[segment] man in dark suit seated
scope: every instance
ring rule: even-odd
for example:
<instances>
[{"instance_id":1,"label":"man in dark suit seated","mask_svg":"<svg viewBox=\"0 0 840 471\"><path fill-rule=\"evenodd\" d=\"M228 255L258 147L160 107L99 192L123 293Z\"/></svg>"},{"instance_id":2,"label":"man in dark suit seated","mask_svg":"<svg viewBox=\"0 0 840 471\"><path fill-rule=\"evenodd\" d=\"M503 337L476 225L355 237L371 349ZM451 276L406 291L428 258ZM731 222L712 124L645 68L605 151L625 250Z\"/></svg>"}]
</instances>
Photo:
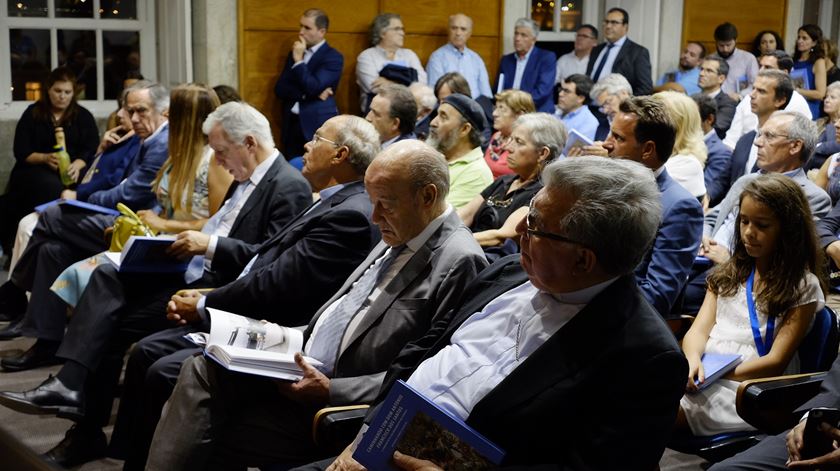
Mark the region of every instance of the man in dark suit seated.
<instances>
[{"instance_id":1,"label":"man in dark suit seated","mask_svg":"<svg viewBox=\"0 0 840 471\"><path fill-rule=\"evenodd\" d=\"M289 308L282 314L293 323L304 322L329 293L321 293L322 286L338 286L342 272L346 276L379 240L378 232L369 223L370 203L359 179L379 148L373 127L359 117L341 116L328 120L329 137L316 133L318 155L307 155L305 173L313 189L322 191L322 202L293 218L263 243L248 243L228 237L213 237L203 233L182 234L171 250L177 254L200 254L209 250L213 258L196 257L184 277L138 277L118 274L112 267L101 267L94 271L57 354L68 361L57 375L35 389L21 393L0 393L0 403L27 413L54 413L71 418L78 423L48 456L65 464L93 459L104 454L104 436L100 429L109 422L113 393L129 345L152 333L172 328L164 313L172 295L179 287L189 287L176 296L184 318L199 322L196 304L202 312L205 300L196 289L224 285L208 294L208 305L232 311L242 308L257 318L270 319L280 305ZM259 192L253 187L256 162L269 156L285 165L273 147L268 121L250 106L231 102L218 108L204 124L212 149L240 183L228 203L232 209ZM312 191L302 182L287 181L283 192L264 192L283 205L287 198L303 202ZM243 207L239 221L273 217L273 213ZM205 226L224 225L223 207ZM230 296L244 289L259 289L260 295ZM186 329L172 329L171 335L181 338ZM126 396L143 392L126 388ZM360 149L351 155L349 148ZM272 283L268 290L262 283Z\"/></svg>"},{"instance_id":2,"label":"man in dark suit seated","mask_svg":"<svg viewBox=\"0 0 840 471\"><path fill-rule=\"evenodd\" d=\"M704 180L710 207L718 204L724 197L728 188L729 173L732 151L720 139L714 129L717 109L714 99L704 94L697 94L692 97L697 104L700 114L702 127L704 134L704 142L707 148L707 160L704 169Z\"/></svg>"},{"instance_id":3,"label":"man in dark suit seated","mask_svg":"<svg viewBox=\"0 0 840 471\"><path fill-rule=\"evenodd\" d=\"M585 157L550 163L542 174L545 186L534 199L527 218L520 223L522 253L505 258L488 268L466 289L460 304L419 340L406 346L391 366L375 404L379 404L393 383L401 378L445 410L456 415L507 453L502 466L560 469L638 470L655 469L664 449L684 387L687 364L668 328L639 290L632 273L654 239L661 215L660 195L652 172L634 162ZM351 457L352 444L338 458L333 469L359 469ZM368 415L367 422L376 414L376 406ZM322 469L329 461L315 464ZM616 384L627 385L616 392Z\"/></svg>"},{"instance_id":4,"label":"man in dark suit seated","mask_svg":"<svg viewBox=\"0 0 840 471\"><path fill-rule=\"evenodd\" d=\"M282 132L285 156L290 159L302 155L304 144L312 139L312 134L328 119L339 114L334 96L340 80L344 62L342 54L327 43L325 37L329 24L329 18L323 10L313 8L305 11L300 19L299 39L294 43L285 62L285 66L275 86L275 94L283 101Z\"/></svg>"},{"instance_id":5,"label":"man in dark suit seated","mask_svg":"<svg viewBox=\"0 0 840 471\"><path fill-rule=\"evenodd\" d=\"M382 232L383 241L314 315L304 333L306 354L325 363L318 371L298 357L305 376L300 381L278 385L270 379L230 372L201 356L187 360L157 431L147 469L203 469L209 467L232 468L239 465L262 466L275 461L303 462L320 457L310 433L312 417L320 407L370 402L378 392L387 367L407 342L417 339L454 306L466 286L486 264L482 250L445 199L448 188L448 168L442 155L421 141L399 142L377 156L364 179L374 207L373 219Z\"/></svg>"},{"instance_id":6,"label":"man in dark suit seated","mask_svg":"<svg viewBox=\"0 0 840 471\"><path fill-rule=\"evenodd\" d=\"M555 109L553 92L555 83L556 65L556 55L552 52L536 47L540 27L531 18L518 18L515 23L514 40L514 52L503 56L500 61L499 68L499 73L496 79L496 90L518 89L530 93L534 101L537 111L554 113Z\"/></svg>"},{"instance_id":7,"label":"man in dark suit seated","mask_svg":"<svg viewBox=\"0 0 840 471\"><path fill-rule=\"evenodd\" d=\"M623 75L631 85L635 96L647 95L651 93L653 87L651 73L650 57L647 48L638 44L627 38L629 27L629 15L626 10L619 8L611 8L605 16L603 31L606 42L594 48L590 54L586 74L592 78L593 82L597 82L611 73L617 73Z\"/></svg>"},{"instance_id":8,"label":"man in dark suit seated","mask_svg":"<svg viewBox=\"0 0 840 471\"><path fill-rule=\"evenodd\" d=\"M715 130L719 138L723 139L732 122L737 104L735 100L721 90L721 87L726 80L729 70L729 65L725 60L716 55L711 55L703 60L700 67L700 73L698 82L703 94L712 98L715 100L716 108Z\"/></svg>"}]
</instances>

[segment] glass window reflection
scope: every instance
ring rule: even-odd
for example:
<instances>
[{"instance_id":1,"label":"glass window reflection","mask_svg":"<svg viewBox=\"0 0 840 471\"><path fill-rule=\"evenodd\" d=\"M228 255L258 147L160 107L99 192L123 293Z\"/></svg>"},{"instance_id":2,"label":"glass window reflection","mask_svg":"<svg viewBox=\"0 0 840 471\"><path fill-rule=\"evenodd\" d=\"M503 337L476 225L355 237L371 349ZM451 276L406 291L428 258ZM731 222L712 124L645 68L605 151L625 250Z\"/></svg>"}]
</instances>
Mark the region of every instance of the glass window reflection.
<instances>
[{"instance_id":1,"label":"glass window reflection","mask_svg":"<svg viewBox=\"0 0 840 471\"><path fill-rule=\"evenodd\" d=\"M105 84L105 99L116 99L124 88L126 80L133 80L142 78L140 71L141 60L140 53L140 34L136 32L110 31L103 31L104 76Z\"/></svg>"},{"instance_id":2,"label":"glass window reflection","mask_svg":"<svg viewBox=\"0 0 840 471\"><path fill-rule=\"evenodd\" d=\"M49 30L30 29L10 29L9 33L10 45L10 66L12 74L12 99L34 101L40 97L42 84L50 70L50 35Z\"/></svg>"},{"instance_id":3,"label":"glass window reflection","mask_svg":"<svg viewBox=\"0 0 840 471\"><path fill-rule=\"evenodd\" d=\"M55 0L55 16L58 18L93 18L93 0Z\"/></svg>"},{"instance_id":4,"label":"glass window reflection","mask_svg":"<svg viewBox=\"0 0 840 471\"><path fill-rule=\"evenodd\" d=\"M136 0L101 0L99 13L101 18L106 19L137 19L137 4Z\"/></svg>"},{"instance_id":5,"label":"glass window reflection","mask_svg":"<svg viewBox=\"0 0 840 471\"><path fill-rule=\"evenodd\" d=\"M48 17L48 11L47 0L7 0L7 15L10 17Z\"/></svg>"},{"instance_id":6,"label":"glass window reflection","mask_svg":"<svg viewBox=\"0 0 840 471\"><path fill-rule=\"evenodd\" d=\"M58 59L59 65L65 65L73 71L77 78L77 99L82 100L96 100L98 87L96 70L97 64L95 31L87 30L57 30L58 42Z\"/></svg>"}]
</instances>

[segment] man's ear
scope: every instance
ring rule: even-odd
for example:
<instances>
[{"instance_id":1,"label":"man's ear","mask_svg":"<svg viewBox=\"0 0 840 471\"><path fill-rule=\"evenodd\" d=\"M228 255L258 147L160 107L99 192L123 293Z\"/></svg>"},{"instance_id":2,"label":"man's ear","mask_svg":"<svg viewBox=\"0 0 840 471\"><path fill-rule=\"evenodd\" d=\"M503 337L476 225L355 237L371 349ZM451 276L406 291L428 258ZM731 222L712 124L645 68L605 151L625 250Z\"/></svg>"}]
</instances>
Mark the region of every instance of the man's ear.
<instances>
[{"instance_id":1,"label":"man's ear","mask_svg":"<svg viewBox=\"0 0 840 471\"><path fill-rule=\"evenodd\" d=\"M343 145L337 148L335 156L331 160L331 162L334 166L343 163L349 156L349 148Z\"/></svg>"},{"instance_id":2,"label":"man's ear","mask_svg":"<svg viewBox=\"0 0 840 471\"><path fill-rule=\"evenodd\" d=\"M642 150L641 154L643 162L650 162L655 159L661 163L661 160L658 155L655 142L649 140L642 143Z\"/></svg>"},{"instance_id":3,"label":"man's ear","mask_svg":"<svg viewBox=\"0 0 840 471\"><path fill-rule=\"evenodd\" d=\"M421 203L424 207L430 207L437 201L438 197L438 191L437 187L433 184L429 183L419 190L419 196Z\"/></svg>"},{"instance_id":4,"label":"man's ear","mask_svg":"<svg viewBox=\"0 0 840 471\"><path fill-rule=\"evenodd\" d=\"M799 140L792 140L791 143L790 149L789 151L791 155L800 155L802 151L803 147L803 142Z\"/></svg>"},{"instance_id":5,"label":"man's ear","mask_svg":"<svg viewBox=\"0 0 840 471\"><path fill-rule=\"evenodd\" d=\"M597 263L597 256L591 249L581 246L580 246L577 252L578 256L573 269L573 274L580 275L591 273L596 269Z\"/></svg>"}]
</instances>

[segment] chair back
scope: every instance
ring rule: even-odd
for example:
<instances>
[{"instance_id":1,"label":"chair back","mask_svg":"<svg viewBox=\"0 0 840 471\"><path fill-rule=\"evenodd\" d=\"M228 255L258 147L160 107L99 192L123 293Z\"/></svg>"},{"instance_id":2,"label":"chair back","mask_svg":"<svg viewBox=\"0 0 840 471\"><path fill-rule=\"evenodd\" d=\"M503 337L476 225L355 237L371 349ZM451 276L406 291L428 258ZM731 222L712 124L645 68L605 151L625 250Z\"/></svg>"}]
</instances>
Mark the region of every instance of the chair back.
<instances>
[{"instance_id":1,"label":"chair back","mask_svg":"<svg viewBox=\"0 0 840 471\"><path fill-rule=\"evenodd\" d=\"M816 313L812 328L803 340L798 350L800 363L800 372L807 373L825 371L829 369L836 358L840 341L840 330L838 330L838 321L836 313L830 307L826 306Z\"/></svg>"}]
</instances>

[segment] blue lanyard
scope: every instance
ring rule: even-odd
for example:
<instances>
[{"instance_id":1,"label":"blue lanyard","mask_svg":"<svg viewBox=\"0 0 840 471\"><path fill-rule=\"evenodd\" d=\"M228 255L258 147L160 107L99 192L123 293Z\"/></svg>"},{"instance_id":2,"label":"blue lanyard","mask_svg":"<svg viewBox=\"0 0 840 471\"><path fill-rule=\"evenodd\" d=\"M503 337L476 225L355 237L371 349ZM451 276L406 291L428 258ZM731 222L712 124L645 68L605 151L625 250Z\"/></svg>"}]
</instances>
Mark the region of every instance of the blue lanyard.
<instances>
[{"instance_id":1,"label":"blue lanyard","mask_svg":"<svg viewBox=\"0 0 840 471\"><path fill-rule=\"evenodd\" d=\"M755 272L755 267L747 279L746 288L746 296L751 326L756 346L759 356L764 356L769 352L773 342L775 320L775 316L768 314L765 339L762 339L758 317L755 309L755 305L753 293L753 284Z\"/></svg>"}]
</instances>

